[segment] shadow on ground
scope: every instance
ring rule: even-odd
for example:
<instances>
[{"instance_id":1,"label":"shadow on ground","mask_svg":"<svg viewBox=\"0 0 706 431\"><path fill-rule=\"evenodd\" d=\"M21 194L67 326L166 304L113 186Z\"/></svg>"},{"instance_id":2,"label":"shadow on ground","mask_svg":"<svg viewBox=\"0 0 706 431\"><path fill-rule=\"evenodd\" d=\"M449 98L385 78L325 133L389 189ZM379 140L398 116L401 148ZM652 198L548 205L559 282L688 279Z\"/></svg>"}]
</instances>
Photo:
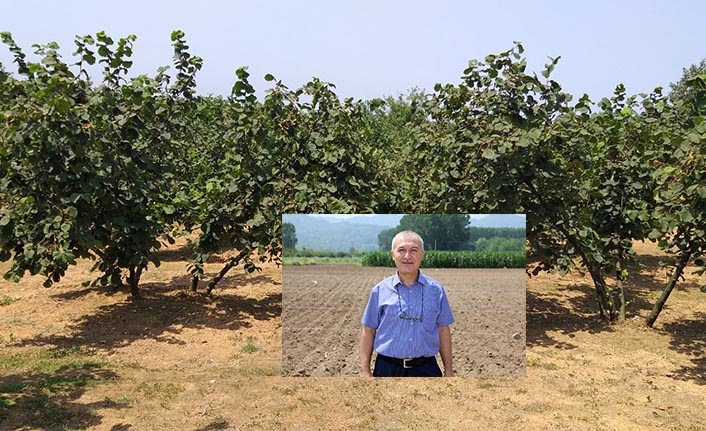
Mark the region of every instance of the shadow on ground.
<instances>
[{"instance_id":1,"label":"shadow on ground","mask_svg":"<svg viewBox=\"0 0 706 431\"><path fill-rule=\"evenodd\" d=\"M175 277L168 281L141 284L142 299L130 300L126 291L109 294L97 288L66 289L48 296L58 302L75 300L88 301L99 299L99 306L66 326L66 334L36 336L12 343L12 347L40 347L46 350L49 360L31 358L35 363L23 362L23 353L6 355L5 360L10 361L11 374L0 375L0 429L85 429L105 425L99 411L107 409L124 409L132 407L130 400L116 400L106 399L94 402L81 401L82 396L92 387L118 379L116 372L100 362L85 361L81 355L93 348L97 350L108 350L122 347L143 339L151 339L166 343L184 345L178 334L185 329L200 329L209 328L234 330L250 327L253 320L268 320L280 317L282 297L280 282L266 274L233 274L224 278L211 295L191 292L189 288L191 279L188 275ZM115 431L132 429L132 424L120 422L110 429ZM116 300L107 301L100 299L103 294L112 295ZM57 361L63 361L57 369L50 365ZM66 351L77 357L63 358Z\"/></svg>"},{"instance_id":2,"label":"shadow on ground","mask_svg":"<svg viewBox=\"0 0 706 431\"><path fill-rule=\"evenodd\" d=\"M690 361L693 365L689 367L684 366L677 370L673 377L685 380L692 380L702 385L706 385L706 313L697 313L696 319L682 320L682 321L664 324L662 330L670 334L671 338L670 347L678 352L690 357Z\"/></svg>"},{"instance_id":3,"label":"shadow on ground","mask_svg":"<svg viewBox=\"0 0 706 431\"><path fill-rule=\"evenodd\" d=\"M228 422L224 420L217 420L204 427L198 429L194 431L212 431L230 429Z\"/></svg>"},{"instance_id":4,"label":"shadow on ground","mask_svg":"<svg viewBox=\"0 0 706 431\"><path fill-rule=\"evenodd\" d=\"M599 317L594 288L589 278L586 283L567 286L552 286L551 290L544 292L539 289L527 290L527 346L547 346L562 349L573 349L579 347L574 343L558 340L551 336L551 332L558 332L571 339L579 331L593 333L615 330L613 324L602 321ZM706 385L706 313L700 312L694 317L664 324L661 329L654 329L670 336L670 348L679 353L688 356L693 366L682 366L672 377L684 380L692 380L700 384ZM625 284L628 305L626 311L627 317L639 315L645 317L651 310L657 297L665 286L664 276L657 273L662 270L658 265L663 256L641 255L638 259L645 267L632 270ZM677 285L676 289L697 289L700 285L694 281L688 282L682 280Z\"/></svg>"},{"instance_id":5,"label":"shadow on ground","mask_svg":"<svg viewBox=\"0 0 706 431\"><path fill-rule=\"evenodd\" d=\"M92 403L78 402L88 387L114 380L117 376L114 371L93 365L86 365L78 367L68 365L51 372L29 372L0 376L0 429L83 429L99 425L102 419L96 412L100 409L121 409L129 407L129 404L106 399L102 401Z\"/></svg>"},{"instance_id":6,"label":"shadow on ground","mask_svg":"<svg viewBox=\"0 0 706 431\"><path fill-rule=\"evenodd\" d=\"M219 290L228 287L235 288L262 283L280 284L267 274L247 274L241 273L227 276L215 287L212 294L217 295ZM142 282L139 284L141 295L150 295L151 290L176 291L185 291L190 289L192 281L191 276L187 275L177 277L173 277L171 281L167 283L148 283ZM128 287L124 286L116 291L114 291L106 287L99 286L97 287L88 287L80 289L63 292L51 295L52 299L65 300L70 300L77 299L95 292L100 291L107 295L112 295L116 294L121 295L128 293ZM207 284L211 278L215 277L216 273L206 273L204 279L199 282L198 291L204 291Z\"/></svg>"},{"instance_id":7,"label":"shadow on ground","mask_svg":"<svg viewBox=\"0 0 706 431\"><path fill-rule=\"evenodd\" d=\"M183 328L198 329L210 328L235 330L250 327L249 320L269 320L281 316L282 291L270 293L260 298L242 296L239 292L247 288L246 284L275 283L273 279L266 275L250 276L239 274L222 280L222 290L216 289L212 295L191 292L184 286L186 277L177 277L168 282L140 284L142 297L137 300L122 301L98 307L95 311L84 316L67 327L71 335L41 336L24 340L20 345L39 346L53 345L59 347L89 347L101 349L112 349L126 346L138 340L147 338L167 343L186 344L176 337ZM94 289L89 288L53 295L55 299L70 300L94 293ZM115 295L127 296L123 291Z\"/></svg>"},{"instance_id":8,"label":"shadow on ground","mask_svg":"<svg viewBox=\"0 0 706 431\"><path fill-rule=\"evenodd\" d=\"M612 331L611 325L601 321L597 314L595 302L595 295L592 287L584 284L564 288L581 293L570 297L559 297L555 295L528 290L526 300L527 314L526 319L527 345L532 347L537 346L545 346L563 349L573 349L579 347L569 342L558 341L548 333L557 331L572 339L578 331L593 333L605 331Z\"/></svg>"}]
</instances>

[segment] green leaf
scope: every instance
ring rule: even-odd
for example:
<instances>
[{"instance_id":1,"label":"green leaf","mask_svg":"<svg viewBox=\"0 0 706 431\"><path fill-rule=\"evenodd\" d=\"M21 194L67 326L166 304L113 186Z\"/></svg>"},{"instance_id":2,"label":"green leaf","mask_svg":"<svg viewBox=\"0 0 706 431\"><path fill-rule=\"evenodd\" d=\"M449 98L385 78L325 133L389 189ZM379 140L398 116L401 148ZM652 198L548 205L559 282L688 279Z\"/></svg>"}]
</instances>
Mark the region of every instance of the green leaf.
<instances>
[{"instance_id":1,"label":"green leaf","mask_svg":"<svg viewBox=\"0 0 706 431\"><path fill-rule=\"evenodd\" d=\"M173 42L184 38L185 34L182 30L173 30L171 34L171 41L173 41Z\"/></svg>"},{"instance_id":2,"label":"green leaf","mask_svg":"<svg viewBox=\"0 0 706 431\"><path fill-rule=\"evenodd\" d=\"M269 81L268 82L275 80L275 78L271 73L270 75L269 73L264 76L265 81Z\"/></svg>"},{"instance_id":3,"label":"green leaf","mask_svg":"<svg viewBox=\"0 0 706 431\"><path fill-rule=\"evenodd\" d=\"M65 99L59 99L55 101L54 105L56 109L59 113L65 113L69 111L71 106L69 101Z\"/></svg>"},{"instance_id":4,"label":"green leaf","mask_svg":"<svg viewBox=\"0 0 706 431\"><path fill-rule=\"evenodd\" d=\"M694 220L693 216L689 210L688 208L683 208L679 215L682 222L689 223L693 221Z\"/></svg>"},{"instance_id":5,"label":"green leaf","mask_svg":"<svg viewBox=\"0 0 706 431\"><path fill-rule=\"evenodd\" d=\"M252 225L254 226L258 226L262 225L265 221L265 219L264 217L261 213L256 213L252 220Z\"/></svg>"},{"instance_id":6,"label":"green leaf","mask_svg":"<svg viewBox=\"0 0 706 431\"><path fill-rule=\"evenodd\" d=\"M14 272L7 272L9 273L5 273L4 276L5 280L6 280L17 283L18 282L21 280L21 276L18 274Z\"/></svg>"},{"instance_id":7,"label":"green leaf","mask_svg":"<svg viewBox=\"0 0 706 431\"><path fill-rule=\"evenodd\" d=\"M696 190L700 198L705 199L706 199L706 186L701 186L696 189Z\"/></svg>"},{"instance_id":8,"label":"green leaf","mask_svg":"<svg viewBox=\"0 0 706 431\"><path fill-rule=\"evenodd\" d=\"M487 148L483 151L482 156L482 157L487 159L494 160L498 157L496 153L493 149L489 148Z\"/></svg>"},{"instance_id":9,"label":"green leaf","mask_svg":"<svg viewBox=\"0 0 706 431\"><path fill-rule=\"evenodd\" d=\"M518 147L525 148L529 147L532 143L533 141L531 137L525 136L521 136L519 140L518 140L516 144Z\"/></svg>"},{"instance_id":10,"label":"green leaf","mask_svg":"<svg viewBox=\"0 0 706 431\"><path fill-rule=\"evenodd\" d=\"M239 93L243 92L245 88L245 84L241 81L236 81L232 89L232 93Z\"/></svg>"}]
</instances>

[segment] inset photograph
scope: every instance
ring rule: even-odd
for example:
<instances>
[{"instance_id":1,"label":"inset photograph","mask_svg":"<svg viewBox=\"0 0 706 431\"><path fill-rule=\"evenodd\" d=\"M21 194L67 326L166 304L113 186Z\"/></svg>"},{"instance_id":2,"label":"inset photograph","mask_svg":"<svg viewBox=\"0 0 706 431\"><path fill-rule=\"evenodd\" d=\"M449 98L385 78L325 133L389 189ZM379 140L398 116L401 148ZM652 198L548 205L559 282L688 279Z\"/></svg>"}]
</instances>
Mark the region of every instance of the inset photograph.
<instances>
[{"instance_id":1,"label":"inset photograph","mask_svg":"<svg viewBox=\"0 0 706 431\"><path fill-rule=\"evenodd\" d=\"M284 214L283 219L282 368L284 376L467 377L520 377L525 375L525 267L525 216L521 214L476 214L454 215L432 214L330 214L326 215Z\"/></svg>"}]
</instances>

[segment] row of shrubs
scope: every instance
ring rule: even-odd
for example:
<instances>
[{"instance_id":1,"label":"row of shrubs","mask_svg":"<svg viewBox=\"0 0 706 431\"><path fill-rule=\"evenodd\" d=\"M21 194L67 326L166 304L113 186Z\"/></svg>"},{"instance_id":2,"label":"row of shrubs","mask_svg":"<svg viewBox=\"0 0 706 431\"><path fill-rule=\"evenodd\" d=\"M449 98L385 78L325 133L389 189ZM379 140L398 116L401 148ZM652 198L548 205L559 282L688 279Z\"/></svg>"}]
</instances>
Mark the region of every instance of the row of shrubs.
<instances>
[{"instance_id":1,"label":"row of shrubs","mask_svg":"<svg viewBox=\"0 0 706 431\"><path fill-rule=\"evenodd\" d=\"M421 266L423 268L526 268L526 257L524 251L489 252L486 251L426 251ZM395 265L390 252L386 251L377 251L364 254L361 262L363 266L373 266L394 267Z\"/></svg>"},{"instance_id":2,"label":"row of shrubs","mask_svg":"<svg viewBox=\"0 0 706 431\"><path fill-rule=\"evenodd\" d=\"M283 251L283 257L298 257L309 258L313 257L328 258L334 258L355 257L361 254L357 251L343 251L324 249L325 250L309 249L306 248L300 249L285 248Z\"/></svg>"}]
</instances>

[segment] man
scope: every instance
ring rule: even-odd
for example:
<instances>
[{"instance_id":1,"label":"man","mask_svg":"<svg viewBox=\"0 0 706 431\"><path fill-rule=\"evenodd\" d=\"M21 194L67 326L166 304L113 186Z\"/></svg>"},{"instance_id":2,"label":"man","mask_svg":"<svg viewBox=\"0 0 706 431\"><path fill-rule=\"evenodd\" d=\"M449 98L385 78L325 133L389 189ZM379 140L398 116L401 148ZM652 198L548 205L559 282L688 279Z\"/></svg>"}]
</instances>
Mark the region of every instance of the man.
<instances>
[{"instance_id":1,"label":"man","mask_svg":"<svg viewBox=\"0 0 706 431\"><path fill-rule=\"evenodd\" d=\"M362 377L406 377L443 376L434 355L440 353L446 377L453 377L451 337L449 326L454 320L444 289L439 282L421 273L419 267L424 256L423 240L416 232L404 231L393 237L391 251L397 270L395 275L387 278L373 288L362 319L362 329L360 351ZM372 374L370 364L373 349L378 353Z\"/></svg>"}]
</instances>

